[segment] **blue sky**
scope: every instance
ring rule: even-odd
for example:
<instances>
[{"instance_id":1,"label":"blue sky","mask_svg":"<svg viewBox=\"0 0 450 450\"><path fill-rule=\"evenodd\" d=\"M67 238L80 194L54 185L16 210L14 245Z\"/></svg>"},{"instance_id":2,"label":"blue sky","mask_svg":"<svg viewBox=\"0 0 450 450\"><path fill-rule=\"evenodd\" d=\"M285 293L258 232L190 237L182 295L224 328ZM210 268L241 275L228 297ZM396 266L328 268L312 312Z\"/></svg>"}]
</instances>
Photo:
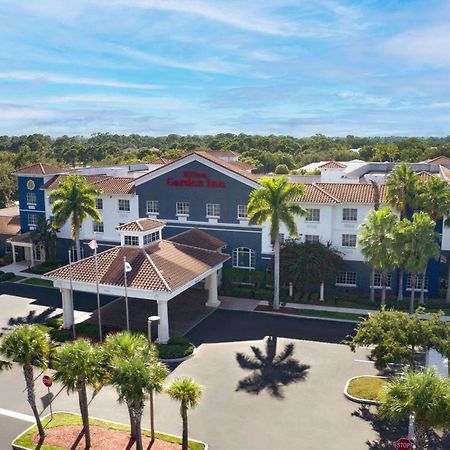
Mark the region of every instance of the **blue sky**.
<instances>
[{"instance_id":1,"label":"blue sky","mask_svg":"<svg viewBox=\"0 0 450 450\"><path fill-rule=\"evenodd\" d=\"M0 134L24 134L40 132L52 135L89 135L94 132L135 133L158 135L171 133L188 134L235 132L305 136L320 133L331 135L450 135L450 2L446 0L411 1L407 0L271 0L245 1L165 0L0 0Z\"/></svg>"}]
</instances>

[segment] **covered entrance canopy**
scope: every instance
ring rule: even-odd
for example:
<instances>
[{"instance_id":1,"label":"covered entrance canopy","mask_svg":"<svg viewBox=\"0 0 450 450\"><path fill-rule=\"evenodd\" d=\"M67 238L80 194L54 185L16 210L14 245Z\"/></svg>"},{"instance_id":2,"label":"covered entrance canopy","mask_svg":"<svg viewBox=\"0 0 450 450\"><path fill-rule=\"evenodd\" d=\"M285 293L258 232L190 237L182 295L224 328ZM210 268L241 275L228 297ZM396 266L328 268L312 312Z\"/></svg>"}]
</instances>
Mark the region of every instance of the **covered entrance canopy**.
<instances>
[{"instance_id":1,"label":"covered entrance canopy","mask_svg":"<svg viewBox=\"0 0 450 450\"><path fill-rule=\"evenodd\" d=\"M168 301L180 294L200 281L205 280L208 291L207 306L216 307L220 304L217 293L218 282L217 275L224 262L229 259L229 255L221 253L220 249L224 246L223 242L198 229L192 229L182 234L182 243L177 242L178 235L169 240L159 239L147 245L139 246L121 245L97 254L99 288L100 294L123 296L125 292L124 257L132 268L127 274L127 296L157 302L160 321L158 332L158 342L165 343L169 338ZM73 307L70 294L71 279L74 291L96 292L96 272L95 257L92 256L48 273L45 276L53 281L55 286L61 288L64 317L64 327L69 328L73 322ZM139 227L151 230L150 224L141 222L151 219L143 219L120 227L117 230L123 232L135 228L131 225L140 222Z\"/></svg>"},{"instance_id":2,"label":"covered entrance canopy","mask_svg":"<svg viewBox=\"0 0 450 450\"><path fill-rule=\"evenodd\" d=\"M24 248L25 256L25 260L29 261L29 265L30 267L34 266L36 262L41 262L44 258L44 250L42 245L34 243L30 232L27 232L22 234L14 236L6 240L11 245L12 249L13 263L16 264L16 247L20 247Z\"/></svg>"}]
</instances>

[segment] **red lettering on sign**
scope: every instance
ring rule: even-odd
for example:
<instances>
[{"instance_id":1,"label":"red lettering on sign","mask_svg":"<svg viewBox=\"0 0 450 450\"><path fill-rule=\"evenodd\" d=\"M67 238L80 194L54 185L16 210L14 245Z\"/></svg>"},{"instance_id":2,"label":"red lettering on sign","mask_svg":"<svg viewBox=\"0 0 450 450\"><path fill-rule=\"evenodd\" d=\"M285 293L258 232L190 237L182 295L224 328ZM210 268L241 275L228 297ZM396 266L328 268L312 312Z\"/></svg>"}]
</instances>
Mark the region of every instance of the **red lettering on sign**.
<instances>
[{"instance_id":1,"label":"red lettering on sign","mask_svg":"<svg viewBox=\"0 0 450 450\"><path fill-rule=\"evenodd\" d=\"M170 177L166 179L166 185L174 187L197 187L220 188L225 188L225 182L222 180L213 180L209 179L207 173L202 172L188 171L183 171L183 178L179 179L175 179Z\"/></svg>"}]
</instances>

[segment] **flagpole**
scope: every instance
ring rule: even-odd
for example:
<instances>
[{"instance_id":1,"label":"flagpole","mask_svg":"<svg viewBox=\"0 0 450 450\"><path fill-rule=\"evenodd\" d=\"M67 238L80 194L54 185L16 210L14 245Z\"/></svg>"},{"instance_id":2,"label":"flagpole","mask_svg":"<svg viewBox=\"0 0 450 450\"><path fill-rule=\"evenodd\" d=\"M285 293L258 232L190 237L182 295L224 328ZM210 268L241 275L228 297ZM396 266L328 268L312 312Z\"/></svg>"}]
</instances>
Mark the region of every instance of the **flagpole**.
<instances>
[{"instance_id":1,"label":"flagpole","mask_svg":"<svg viewBox=\"0 0 450 450\"><path fill-rule=\"evenodd\" d=\"M128 302L127 283L127 264L126 257L125 255L123 259L124 261L124 277L125 297L126 315L126 319L127 331L130 331L129 318L129 307Z\"/></svg>"},{"instance_id":2,"label":"flagpole","mask_svg":"<svg viewBox=\"0 0 450 450\"><path fill-rule=\"evenodd\" d=\"M76 339L75 318L74 315L74 310L73 289L73 282L72 263L72 259L71 250L69 250L69 262L70 282L70 295L71 299L72 315L72 327L73 339Z\"/></svg>"},{"instance_id":3,"label":"flagpole","mask_svg":"<svg viewBox=\"0 0 450 450\"><path fill-rule=\"evenodd\" d=\"M99 334L100 344L102 341L102 333L101 312L100 298L99 287L99 278L98 267L97 246L98 248L97 242L95 242L94 257L95 261L96 283L97 298L98 316L99 330Z\"/></svg>"}]
</instances>

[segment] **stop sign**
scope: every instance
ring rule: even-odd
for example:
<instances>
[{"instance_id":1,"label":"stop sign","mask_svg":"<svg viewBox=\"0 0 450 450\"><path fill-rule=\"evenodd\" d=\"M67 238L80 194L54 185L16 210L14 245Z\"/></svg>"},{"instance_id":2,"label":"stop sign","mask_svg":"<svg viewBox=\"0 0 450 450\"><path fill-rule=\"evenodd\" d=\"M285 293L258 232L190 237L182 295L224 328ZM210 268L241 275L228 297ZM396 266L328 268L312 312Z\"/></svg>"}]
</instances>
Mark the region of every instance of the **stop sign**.
<instances>
[{"instance_id":1,"label":"stop sign","mask_svg":"<svg viewBox=\"0 0 450 450\"><path fill-rule=\"evenodd\" d=\"M410 450L414 447L412 447L412 443L409 439L405 438L400 438L396 443L396 449L399 450Z\"/></svg>"},{"instance_id":2,"label":"stop sign","mask_svg":"<svg viewBox=\"0 0 450 450\"><path fill-rule=\"evenodd\" d=\"M52 378L50 376L46 375L45 374L42 379L44 385L48 388L50 388L52 385Z\"/></svg>"}]
</instances>

